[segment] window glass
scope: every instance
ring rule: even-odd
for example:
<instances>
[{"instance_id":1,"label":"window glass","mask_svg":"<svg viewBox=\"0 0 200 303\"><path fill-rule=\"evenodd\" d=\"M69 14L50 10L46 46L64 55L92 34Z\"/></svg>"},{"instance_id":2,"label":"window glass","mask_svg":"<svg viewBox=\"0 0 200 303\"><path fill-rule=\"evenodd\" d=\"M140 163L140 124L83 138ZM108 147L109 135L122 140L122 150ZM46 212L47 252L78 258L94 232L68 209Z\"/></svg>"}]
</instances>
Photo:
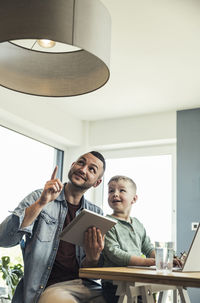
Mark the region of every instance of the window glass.
<instances>
[{"instance_id":1,"label":"window glass","mask_svg":"<svg viewBox=\"0 0 200 303\"><path fill-rule=\"evenodd\" d=\"M24 197L36 189L43 188L46 181L50 179L55 163L55 153L56 149L20 134L0 126L0 140L1 144L0 153L0 173L1 195L1 203L0 222L9 215L9 211L12 211ZM11 249L0 248L0 257L3 255L9 255L12 261L16 263L21 260L21 254L18 246Z\"/></svg>"},{"instance_id":2,"label":"window glass","mask_svg":"<svg viewBox=\"0 0 200 303\"><path fill-rule=\"evenodd\" d=\"M172 239L172 155L159 155L157 156L150 156L129 158L111 159L106 160L107 167L106 169L104 183L104 202L103 206L105 214L111 214L113 209L110 209L107 202L108 188L107 184L110 178L115 175L124 175L133 179L137 186L138 201L132 206L131 216L137 217L144 225L152 241L168 241Z\"/></svg>"}]
</instances>

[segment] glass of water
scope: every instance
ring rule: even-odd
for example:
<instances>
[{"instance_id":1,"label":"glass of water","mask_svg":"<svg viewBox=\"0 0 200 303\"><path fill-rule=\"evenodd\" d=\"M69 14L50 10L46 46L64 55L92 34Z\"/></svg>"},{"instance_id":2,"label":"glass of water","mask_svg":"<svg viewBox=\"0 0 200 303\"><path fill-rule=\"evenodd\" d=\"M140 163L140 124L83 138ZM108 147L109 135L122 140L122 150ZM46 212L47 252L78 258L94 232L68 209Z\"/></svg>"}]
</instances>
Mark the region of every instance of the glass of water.
<instances>
[{"instance_id":1,"label":"glass of water","mask_svg":"<svg viewBox=\"0 0 200 303\"><path fill-rule=\"evenodd\" d=\"M157 273L159 273L168 274L172 272L173 264L174 246L173 242L155 242L155 253L156 269Z\"/></svg>"}]
</instances>

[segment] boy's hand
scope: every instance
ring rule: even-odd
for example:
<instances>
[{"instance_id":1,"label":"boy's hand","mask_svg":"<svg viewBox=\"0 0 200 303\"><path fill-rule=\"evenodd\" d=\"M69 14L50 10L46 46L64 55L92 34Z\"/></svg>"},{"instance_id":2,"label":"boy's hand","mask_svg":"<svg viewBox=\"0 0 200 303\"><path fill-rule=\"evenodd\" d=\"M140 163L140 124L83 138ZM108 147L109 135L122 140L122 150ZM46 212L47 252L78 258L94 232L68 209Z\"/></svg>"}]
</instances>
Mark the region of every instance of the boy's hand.
<instances>
[{"instance_id":1,"label":"boy's hand","mask_svg":"<svg viewBox=\"0 0 200 303\"><path fill-rule=\"evenodd\" d=\"M154 266L155 264L155 259L153 258L146 258L145 261L145 266Z\"/></svg>"},{"instance_id":2,"label":"boy's hand","mask_svg":"<svg viewBox=\"0 0 200 303\"><path fill-rule=\"evenodd\" d=\"M183 264L183 262L181 261L182 260L177 257L174 257L173 262L173 266L177 267L182 268Z\"/></svg>"},{"instance_id":3,"label":"boy's hand","mask_svg":"<svg viewBox=\"0 0 200 303\"><path fill-rule=\"evenodd\" d=\"M59 195L63 187L63 185L61 181L57 178L56 177L58 169L58 166L56 166L53 172L50 180L46 182L46 183L40 198L39 200L39 204L42 206L43 206L52 201L56 199Z\"/></svg>"},{"instance_id":4,"label":"boy's hand","mask_svg":"<svg viewBox=\"0 0 200 303\"><path fill-rule=\"evenodd\" d=\"M84 248L86 255L84 266L93 266L97 265L100 257L100 255L104 247L104 236L102 236L100 229L99 229L95 227L90 227L85 233L84 244Z\"/></svg>"},{"instance_id":5,"label":"boy's hand","mask_svg":"<svg viewBox=\"0 0 200 303\"><path fill-rule=\"evenodd\" d=\"M135 255L131 256L131 258L129 264L131 266L154 266L155 264L155 258L151 257L149 258L145 258L140 256L136 256Z\"/></svg>"}]
</instances>

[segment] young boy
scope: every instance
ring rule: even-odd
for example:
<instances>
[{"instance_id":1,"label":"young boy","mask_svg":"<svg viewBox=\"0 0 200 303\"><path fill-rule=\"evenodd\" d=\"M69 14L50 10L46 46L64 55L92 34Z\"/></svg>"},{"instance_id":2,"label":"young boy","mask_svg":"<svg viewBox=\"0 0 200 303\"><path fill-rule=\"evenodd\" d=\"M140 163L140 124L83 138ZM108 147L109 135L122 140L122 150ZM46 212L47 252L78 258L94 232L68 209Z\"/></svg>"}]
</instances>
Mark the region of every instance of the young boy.
<instances>
[{"instance_id":1,"label":"young boy","mask_svg":"<svg viewBox=\"0 0 200 303\"><path fill-rule=\"evenodd\" d=\"M108 183L108 202L113 211L112 215L107 216L113 217L117 220L117 224L106 234L105 241L105 246L103 251L104 263L104 267L115 266L150 266L155 265L155 254L154 247L151 242L149 237L147 236L145 228L139 220L130 216L132 206L137 200L136 189L136 185L133 180L125 176L113 176ZM117 286L113 285L111 281L103 281L104 296L107 302L111 302L113 303L117 302L119 297L115 295L115 293Z\"/></svg>"}]
</instances>

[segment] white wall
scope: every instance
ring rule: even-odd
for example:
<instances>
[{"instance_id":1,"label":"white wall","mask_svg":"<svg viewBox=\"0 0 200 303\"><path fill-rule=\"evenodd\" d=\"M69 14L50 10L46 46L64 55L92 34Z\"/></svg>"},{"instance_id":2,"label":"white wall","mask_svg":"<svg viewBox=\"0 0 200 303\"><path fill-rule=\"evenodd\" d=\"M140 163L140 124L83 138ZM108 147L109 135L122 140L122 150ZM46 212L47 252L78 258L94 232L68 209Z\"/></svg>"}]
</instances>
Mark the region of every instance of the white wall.
<instances>
[{"instance_id":1,"label":"white wall","mask_svg":"<svg viewBox=\"0 0 200 303\"><path fill-rule=\"evenodd\" d=\"M0 99L0 124L43 142L61 149L65 151L64 166L64 178L66 178L66 172L74 160L81 154L89 150L95 149L100 151L105 150L155 145L175 142L176 138L176 112L169 112L115 119L111 119L94 121L83 121L69 114L65 113L53 104L45 101L41 102L29 100L28 97L22 94L21 99L7 98L5 97ZM48 112L45 111L48 104Z\"/></svg>"},{"instance_id":2,"label":"white wall","mask_svg":"<svg viewBox=\"0 0 200 303\"><path fill-rule=\"evenodd\" d=\"M146 146L147 147L162 145L173 144L176 142L176 111L170 112L147 115L125 118L94 121L86 122L88 121L82 121L81 144L72 147L68 146L65 148L64 169L64 179L67 177L66 172L74 160L81 154L90 150L96 150L104 152L108 149L112 154L117 153L118 158L123 149L128 149L128 153L134 153L130 148L135 148L136 153L141 152L138 148Z\"/></svg>"},{"instance_id":3,"label":"white wall","mask_svg":"<svg viewBox=\"0 0 200 303\"><path fill-rule=\"evenodd\" d=\"M147 115L131 117L119 119L113 119L90 122L89 132L89 140L90 146L93 146L95 148L106 149L121 148L135 146L141 146L155 144L164 144L169 143L176 138L176 112L165 112L167 113L162 113Z\"/></svg>"},{"instance_id":4,"label":"white wall","mask_svg":"<svg viewBox=\"0 0 200 303\"><path fill-rule=\"evenodd\" d=\"M95 149L100 151L107 150L116 150L125 148L169 144L174 143L176 139L176 112L170 112L139 116L124 118L93 121L84 121L63 112L54 105L48 104L48 113L46 113L46 103L33 103L29 100L25 103L18 100L14 100L0 99L0 124L43 142L61 149L65 151L64 166L64 178L66 178L66 172L74 160L81 154L89 150Z\"/></svg>"},{"instance_id":5,"label":"white wall","mask_svg":"<svg viewBox=\"0 0 200 303\"><path fill-rule=\"evenodd\" d=\"M20 98L16 98L15 92L4 89L1 95L0 102L0 124L24 134L32 137L59 148L64 149L71 148L86 149L91 147L98 149L106 148L106 149L139 145L139 146L149 144L156 141L161 143L176 138L176 111L123 118L92 121L83 121L67 112L64 112L59 106L60 102L68 102L54 98L52 103L41 97L32 98L28 95L20 94ZM80 109L77 106L77 111Z\"/></svg>"},{"instance_id":6,"label":"white wall","mask_svg":"<svg viewBox=\"0 0 200 303\"><path fill-rule=\"evenodd\" d=\"M58 108L54 105L44 100L43 102L38 102L36 98L34 103L27 98L27 103L25 99L24 95L22 95L21 99L7 99L1 96L0 101L0 124L6 127L17 131L18 132L36 139L43 142L61 149L65 149L69 146L77 146L82 144L82 121L77 118L65 113Z\"/></svg>"}]
</instances>

